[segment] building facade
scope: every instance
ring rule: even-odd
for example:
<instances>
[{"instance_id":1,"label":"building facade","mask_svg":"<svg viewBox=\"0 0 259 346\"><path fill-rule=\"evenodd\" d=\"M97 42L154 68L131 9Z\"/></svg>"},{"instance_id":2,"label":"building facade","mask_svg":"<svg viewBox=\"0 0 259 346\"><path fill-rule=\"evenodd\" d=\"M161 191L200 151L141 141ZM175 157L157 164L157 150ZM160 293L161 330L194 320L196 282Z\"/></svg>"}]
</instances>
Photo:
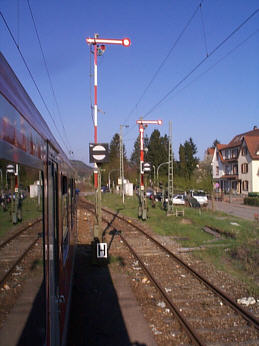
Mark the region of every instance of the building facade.
<instances>
[{"instance_id":1,"label":"building facade","mask_svg":"<svg viewBox=\"0 0 259 346\"><path fill-rule=\"evenodd\" d=\"M213 155L212 164L212 171L214 186L218 192L242 194L246 195L250 192L259 192L259 129L255 126L253 130L236 136L227 144L217 144Z\"/></svg>"}]
</instances>

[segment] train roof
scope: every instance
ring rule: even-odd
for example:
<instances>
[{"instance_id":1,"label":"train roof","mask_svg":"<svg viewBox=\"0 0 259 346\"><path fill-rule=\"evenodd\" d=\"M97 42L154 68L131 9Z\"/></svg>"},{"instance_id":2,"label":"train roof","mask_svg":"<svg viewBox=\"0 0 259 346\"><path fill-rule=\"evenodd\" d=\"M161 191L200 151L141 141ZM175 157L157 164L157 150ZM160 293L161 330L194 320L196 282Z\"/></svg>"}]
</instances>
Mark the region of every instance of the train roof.
<instances>
[{"instance_id":1,"label":"train roof","mask_svg":"<svg viewBox=\"0 0 259 346\"><path fill-rule=\"evenodd\" d=\"M55 148L58 152L68 160L63 150L56 140L49 128L47 124L29 96L14 72L10 66L1 52L0 53L0 92L8 101L34 129L44 140L48 140Z\"/></svg>"}]
</instances>

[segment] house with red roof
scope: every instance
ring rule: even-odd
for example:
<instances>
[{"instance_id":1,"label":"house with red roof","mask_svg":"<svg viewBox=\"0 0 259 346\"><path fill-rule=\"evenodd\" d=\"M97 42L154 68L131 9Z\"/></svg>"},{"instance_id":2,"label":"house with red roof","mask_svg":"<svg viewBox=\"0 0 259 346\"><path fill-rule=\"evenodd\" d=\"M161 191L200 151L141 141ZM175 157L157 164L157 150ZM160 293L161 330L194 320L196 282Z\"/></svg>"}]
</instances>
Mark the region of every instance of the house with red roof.
<instances>
[{"instance_id":1,"label":"house with red roof","mask_svg":"<svg viewBox=\"0 0 259 346\"><path fill-rule=\"evenodd\" d=\"M204 156L204 161L212 161L215 149L214 147L210 147L206 149Z\"/></svg>"},{"instance_id":2,"label":"house with red roof","mask_svg":"<svg viewBox=\"0 0 259 346\"><path fill-rule=\"evenodd\" d=\"M219 192L243 194L248 194L248 192L259 192L259 130L255 125L253 130L237 135L227 144L217 144L213 155L212 164L212 172L214 184L215 187Z\"/></svg>"}]
</instances>

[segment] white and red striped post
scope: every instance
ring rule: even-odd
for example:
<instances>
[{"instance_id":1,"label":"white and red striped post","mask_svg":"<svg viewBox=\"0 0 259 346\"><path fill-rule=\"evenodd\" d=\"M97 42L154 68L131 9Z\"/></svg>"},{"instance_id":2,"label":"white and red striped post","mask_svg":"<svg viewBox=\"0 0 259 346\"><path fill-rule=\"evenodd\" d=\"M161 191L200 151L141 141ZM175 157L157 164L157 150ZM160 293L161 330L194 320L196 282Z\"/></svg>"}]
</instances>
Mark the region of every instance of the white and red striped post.
<instances>
[{"instance_id":1,"label":"white and red striped post","mask_svg":"<svg viewBox=\"0 0 259 346\"><path fill-rule=\"evenodd\" d=\"M144 127L143 125L147 126L148 124L161 125L162 125L162 120L144 120L141 119L136 121L136 122L139 126L140 142L140 190L143 191L144 191L144 174L143 170L144 156Z\"/></svg>"},{"instance_id":2,"label":"white and red striped post","mask_svg":"<svg viewBox=\"0 0 259 346\"><path fill-rule=\"evenodd\" d=\"M97 44L94 44L94 143L97 143L97 124L98 126L97 120L98 116L97 99ZM98 174L97 165L95 162L94 167L94 185L97 190L98 184Z\"/></svg>"},{"instance_id":3,"label":"white and red striped post","mask_svg":"<svg viewBox=\"0 0 259 346\"><path fill-rule=\"evenodd\" d=\"M145 190L144 181L144 128L148 126L148 124L160 125L162 124L162 120L144 120L140 118L141 119L136 121L136 122L139 126L140 144L140 190L139 211L139 217L142 217L142 221L147 219L147 209L146 200L144 194L144 188Z\"/></svg>"},{"instance_id":4,"label":"white and red striped post","mask_svg":"<svg viewBox=\"0 0 259 346\"><path fill-rule=\"evenodd\" d=\"M97 143L97 131L98 121L97 123L98 116L97 95L97 45L100 44L104 45L106 44L123 45L124 47L128 47L132 44L129 38L119 39L107 39L99 38L99 34L95 34L94 38L87 38L86 41L89 44L93 44L94 46L94 143ZM95 162L94 167L95 167L94 172L94 185L97 190L98 186L98 176L97 165ZM102 47L100 48L104 47L105 50L105 46L100 46Z\"/></svg>"},{"instance_id":5,"label":"white and red striped post","mask_svg":"<svg viewBox=\"0 0 259 346\"><path fill-rule=\"evenodd\" d=\"M140 144L140 190L143 191L144 191L144 174L143 170L144 156L144 128L142 122L139 126Z\"/></svg>"}]
</instances>

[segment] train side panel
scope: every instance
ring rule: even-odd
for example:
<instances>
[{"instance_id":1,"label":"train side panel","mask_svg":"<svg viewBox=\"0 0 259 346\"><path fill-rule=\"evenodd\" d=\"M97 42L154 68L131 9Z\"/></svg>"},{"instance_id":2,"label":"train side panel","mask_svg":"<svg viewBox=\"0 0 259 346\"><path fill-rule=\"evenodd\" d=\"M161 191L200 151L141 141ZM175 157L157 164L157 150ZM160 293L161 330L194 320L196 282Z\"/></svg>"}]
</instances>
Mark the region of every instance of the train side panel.
<instances>
[{"instance_id":1,"label":"train side panel","mask_svg":"<svg viewBox=\"0 0 259 346\"><path fill-rule=\"evenodd\" d=\"M36 108L9 65L0 52L0 162L10 162L21 167L32 168L42 179L43 212L43 251L45 299L45 340L44 345L65 345L72 281L74 256L77 232L76 227L76 218L74 172L66 156L50 131L46 123ZM7 167L2 167L4 174Z\"/></svg>"}]
</instances>

